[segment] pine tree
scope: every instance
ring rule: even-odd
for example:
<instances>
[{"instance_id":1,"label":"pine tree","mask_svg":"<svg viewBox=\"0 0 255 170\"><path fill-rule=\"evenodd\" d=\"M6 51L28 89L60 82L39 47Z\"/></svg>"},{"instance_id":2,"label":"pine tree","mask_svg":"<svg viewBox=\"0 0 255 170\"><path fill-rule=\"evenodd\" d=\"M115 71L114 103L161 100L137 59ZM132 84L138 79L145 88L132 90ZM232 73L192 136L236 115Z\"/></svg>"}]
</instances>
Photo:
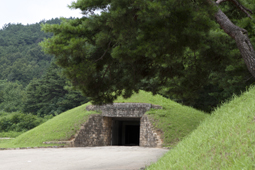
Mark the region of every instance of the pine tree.
<instances>
[{"instance_id":1,"label":"pine tree","mask_svg":"<svg viewBox=\"0 0 255 170\"><path fill-rule=\"evenodd\" d=\"M225 77L224 83L217 85L221 80L217 74L224 75L225 71L237 74L232 82L240 82L251 75L243 70L245 63L251 74L255 77L254 64L255 53L252 46L253 38L251 42L247 34L247 30L238 26L243 24L241 20L246 20L244 27L254 27L252 20L248 20L252 12L235 0L223 0L229 2L220 9L221 0L215 2L210 0L169 0L155 1L133 0L129 1L121 0L96 1L88 0L80 0L72 3L71 8L81 9L87 15L79 19L63 21L61 25L44 25L43 30L47 32L53 32L54 36L41 43L47 53L54 54L57 62L64 70L67 77L71 79L72 83L94 102L98 104L111 102L119 96L128 97L142 89L153 92L155 94L163 91L177 98L190 100L192 96L196 99L207 88L212 86L219 91L228 84L230 76ZM238 15L230 13L230 18L237 23L234 25L222 10L228 14L232 2L239 8ZM251 0L241 0L250 8L255 10L255 2ZM98 9L102 10L100 15L93 13ZM232 47L235 42L240 52ZM244 60L240 61L240 53ZM245 81L242 85L250 84ZM207 94L214 92L207 90Z\"/></svg>"},{"instance_id":2,"label":"pine tree","mask_svg":"<svg viewBox=\"0 0 255 170\"><path fill-rule=\"evenodd\" d=\"M25 99L23 110L26 113L30 113L41 116L46 115L56 115L62 113L62 112L80 105L89 101L84 97L77 91L72 91L69 89L65 89L68 84L66 78L60 75L61 69L51 62L51 65L44 76L40 79L35 79L31 81L26 90L27 94L26 101Z\"/></svg>"}]
</instances>

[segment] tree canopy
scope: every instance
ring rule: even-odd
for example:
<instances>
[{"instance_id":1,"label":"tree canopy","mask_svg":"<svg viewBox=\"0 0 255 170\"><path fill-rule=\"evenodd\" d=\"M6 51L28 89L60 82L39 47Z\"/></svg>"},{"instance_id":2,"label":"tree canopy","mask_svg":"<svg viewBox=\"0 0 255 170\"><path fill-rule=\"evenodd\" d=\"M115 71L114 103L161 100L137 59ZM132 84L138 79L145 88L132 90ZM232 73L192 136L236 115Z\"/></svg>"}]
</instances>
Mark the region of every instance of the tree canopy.
<instances>
[{"instance_id":1,"label":"tree canopy","mask_svg":"<svg viewBox=\"0 0 255 170\"><path fill-rule=\"evenodd\" d=\"M254 41L255 27L254 20L250 19L250 11L235 0L230 0L218 6L222 2L206 0L162 0L158 1L130 0L79 0L72 3L71 8L82 9L84 17L72 20L65 20L59 25L44 24L43 31L54 33L54 36L43 41L41 45L47 53L54 54L57 64L64 68L64 73L72 82L75 87L79 89L96 104L110 103L119 96L129 97L140 89L157 93L162 93L175 99L180 99L188 104L200 103L196 99L202 100L203 95L212 97L212 101L224 99L234 92L238 92L255 81L247 70L245 63L252 74L253 65L253 53L245 51L246 47L254 51L251 45ZM242 32L238 39L233 36L232 28L223 24L221 18L231 20L238 26L234 32ZM253 11L255 8L255 2L250 0L239 1ZM101 10L101 14L96 14L95 10ZM247 36L247 31L251 34L251 40ZM245 42L243 46L237 42ZM233 6L238 5L241 10ZM245 59L248 55L249 62ZM219 93L221 98L216 98ZM241 39L241 35L247 37ZM224 91L225 86L229 88ZM225 14L229 15L227 19Z\"/></svg>"}]
</instances>

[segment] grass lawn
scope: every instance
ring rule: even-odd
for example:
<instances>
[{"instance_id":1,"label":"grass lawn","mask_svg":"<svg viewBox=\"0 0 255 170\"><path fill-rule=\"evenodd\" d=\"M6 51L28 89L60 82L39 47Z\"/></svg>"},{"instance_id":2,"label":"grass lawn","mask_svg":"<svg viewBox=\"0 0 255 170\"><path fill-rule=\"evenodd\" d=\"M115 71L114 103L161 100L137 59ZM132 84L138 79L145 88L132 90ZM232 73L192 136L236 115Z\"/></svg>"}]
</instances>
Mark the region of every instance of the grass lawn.
<instances>
[{"instance_id":1,"label":"grass lawn","mask_svg":"<svg viewBox=\"0 0 255 170\"><path fill-rule=\"evenodd\" d=\"M202 169L206 170L211 169L227 169L231 170L248 169L255 169L255 165L254 161L255 157L255 90L253 86L250 90L239 97L234 96L231 101L224 104L215 111L212 116L207 118L203 123L187 137L179 143L175 148L171 150L156 163L147 168L150 170L157 170L174 169L181 170L185 169L189 170L194 169Z\"/></svg>"},{"instance_id":2,"label":"grass lawn","mask_svg":"<svg viewBox=\"0 0 255 170\"><path fill-rule=\"evenodd\" d=\"M177 103L158 95L153 96L151 93L140 91L139 94L135 94L129 99L118 98L115 102L124 103L122 102L143 103L149 103L163 106L163 109L159 110L152 109L146 113L154 122L153 124L155 128L161 130L163 133L164 146L174 146L181 140L195 129L197 128L201 121L210 116L204 112L198 111L190 107L183 106ZM42 142L49 141L58 141L67 140L71 139L78 130L83 123L86 122L91 114L99 114L93 111L86 111L85 107L91 103L85 104L65 112L53 118L33 129L29 131L22 134L16 138L7 142L0 143L0 148L34 147L47 146Z\"/></svg>"},{"instance_id":3,"label":"grass lawn","mask_svg":"<svg viewBox=\"0 0 255 170\"><path fill-rule=\"evenodd\" d=\"M0 139L0 145L3 144L8 143L12 140L14 139Z\"/></svg>"}]
</instances>

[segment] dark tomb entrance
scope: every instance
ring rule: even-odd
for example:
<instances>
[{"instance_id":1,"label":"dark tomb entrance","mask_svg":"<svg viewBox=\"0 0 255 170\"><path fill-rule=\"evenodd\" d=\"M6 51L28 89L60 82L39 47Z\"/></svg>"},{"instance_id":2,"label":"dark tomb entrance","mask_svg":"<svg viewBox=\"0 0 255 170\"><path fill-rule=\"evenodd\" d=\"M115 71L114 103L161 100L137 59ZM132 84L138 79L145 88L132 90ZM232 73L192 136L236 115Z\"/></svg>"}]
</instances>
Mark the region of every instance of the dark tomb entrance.
<instances>
[{"instance_id":1,"label":"dark tomb entrance","mask_svg":"<svg viewBox=\"0 0 255 170\"><path fill-rule=\"evenodd\" d=\"M125 134L125 145L130 145L132 146L139 145L139 140L140 126L138 125L126 125Z\"/></svg>"},{"instance_id":2,"label":"dark tomb entrance","mask_svg":"<svg viewBox=\"0 0 255 170\"><path fill-rule=\"evenodd\" d=\"M112 145L131 146L139 146L140 134L140 118L113 118L112 135Z\"/></svg>"}]
</instances>

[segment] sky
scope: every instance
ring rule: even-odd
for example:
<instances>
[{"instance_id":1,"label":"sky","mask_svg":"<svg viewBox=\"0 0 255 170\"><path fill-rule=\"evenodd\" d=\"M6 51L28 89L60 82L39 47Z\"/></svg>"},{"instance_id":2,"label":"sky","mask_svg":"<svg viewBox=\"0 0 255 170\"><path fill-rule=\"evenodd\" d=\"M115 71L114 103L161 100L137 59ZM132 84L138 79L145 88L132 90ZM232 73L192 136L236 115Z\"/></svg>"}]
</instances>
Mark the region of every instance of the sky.
<instances>
[{"instance_id":1,"label":"sky","mask_svg":"<svg viewBox=\"0 0 255 170\"><path fill-rule=\"evenodd\" d=\"M68 8L67 6L71 4L72 2L77 0L0 0L0 29L6 24L10 23L14 23L15 24L20 23L24 25L31 24L39 22L44 19L47 20L58 17L67 17L65 18L74 17L82 17L81 11L79 10L73 10Z\"/></svg>"}]
</instances>

